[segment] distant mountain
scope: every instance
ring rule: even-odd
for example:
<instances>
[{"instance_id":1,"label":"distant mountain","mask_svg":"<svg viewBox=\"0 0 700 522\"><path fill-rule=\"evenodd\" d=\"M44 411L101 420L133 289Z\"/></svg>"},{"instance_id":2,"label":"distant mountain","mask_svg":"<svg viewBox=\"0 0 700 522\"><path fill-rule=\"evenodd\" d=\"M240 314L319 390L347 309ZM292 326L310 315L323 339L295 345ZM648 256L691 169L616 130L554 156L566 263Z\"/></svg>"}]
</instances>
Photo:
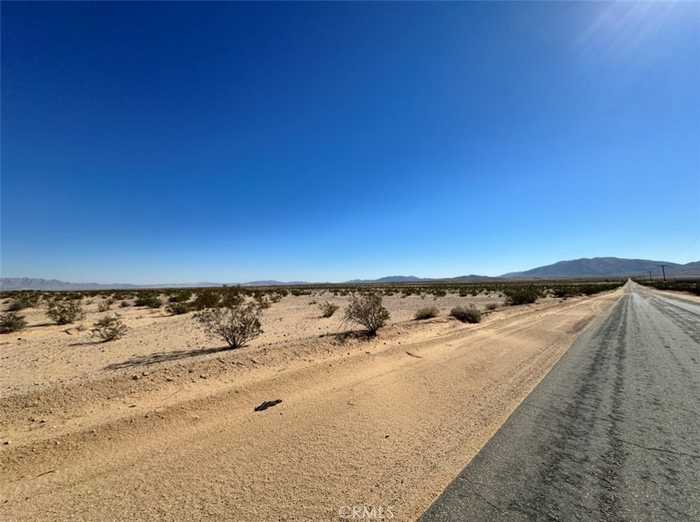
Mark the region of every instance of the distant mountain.
<instances>
[{"instance_id":1,"label":"distant mountain","mask_svg":"<svg viewBox=\"0 0 700 522\"><path fill-rule=\"evenodd\" d=\"M700 262L694 262L683 265L666 261L660 261L637 259L629 259L610 257L600 257L598 258L584 258L557 262L553 264L539 267L520 272L513 272L505 274L501 277L507 279L550 279L573 278L602 278L636 276L647 276L651 271L652 277L662 277L661 265L665 265L666 277L695 277L700 276Z\"/></svg>"},{"instance_id":2,"label":"distant mountain","mask_svg":"<svg viewBox=\"0 0 700 522\"><path fill-rule=\"evenodd\" d=\"M666 276L670 278L692 277L696 278L700 277L700 260L684 264L662 261L608 257L599 257L562 261L552 264L520 272L511 272L498 277L483 276L474 274L448 278L422 278L414 276L393 275L374 279L355 279L341 284L387 284L440 282L447 283L471 283L500 281L512 279L590 279L613 278L636 276L647 277L650 271L654 278L662 277L660 265L665 265ZM201 282L197 283L140 285L126 284L72 283L53 279L25 278L0 278L0 290L28 290L51 291L157 288L187 288L224 286L220 283ZM296 286L318 284L304 281L294 281L260 280L240 284L247 287L276 286Z\"/></svg>"},{"instance_id":3,"label":"distant mountain","mask_svg":"<svg viewBox=\"0 0 700 522\"><path fill-rule=\"evenodd\" d=\"M421 278L414 276L405 276L396 275L392 276L387 276L376 279L355 279L345 282L351 284L385 283L400 283L421 282L430 281L433 279L425 278Z\"/></svg>"},{"instance_id":4,"label":"distant mountain","mask_svg":"<svg viewBox=\"0 0 700 522\"><path fill-rule=\"evenodd\" d=\"M240 286L245 286L254 287L259 286L263 287L276 286L289 286L306 285L311 283L300 281L291 281L287 282L274 280L262 280L258 281L255 281L244 283Z\"/></svg>"},{"instance_id":5,"label":"distant mountain","mask_svg":"<svg viewBox=\"0 0 700 522\"><path fill-rule=\"evenodd\" d=\"M58 291L97 290L116 289L162 288L216 287L222 284L205 282L197 283L169 284L138 285L118 283L112 284L105 284L88 282L86 283L79 283L67 282L54 279L28 278L12 278L4 277L0 279L0 290L4 291L19 290Z\"/></svg>"},{"instance_id":6,"label":"distant mountain","mask_svg":"<svg viewBox=\"0 0 700 522\"><path fill-rule=\"evenodd\" d=\"M457 283L468 283L485 282L489 282L498 281L504 279L501 277L484 276L480 275L472 274L470 275L460 276L448 279L446 281Z\"/></svg>"}]
</instances>

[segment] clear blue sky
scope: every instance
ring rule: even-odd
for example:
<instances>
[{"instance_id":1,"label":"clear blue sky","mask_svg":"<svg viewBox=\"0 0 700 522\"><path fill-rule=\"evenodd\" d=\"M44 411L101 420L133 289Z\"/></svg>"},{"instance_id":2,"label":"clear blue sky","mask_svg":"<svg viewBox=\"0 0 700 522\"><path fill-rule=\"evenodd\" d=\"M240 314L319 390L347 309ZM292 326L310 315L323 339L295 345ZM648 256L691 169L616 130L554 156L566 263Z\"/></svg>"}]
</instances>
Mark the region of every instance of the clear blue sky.
<instances>
[{"instance_id":1,"label":"clear blue sky","mask_svg":"<svg viewBox=\"0 0 700 522\"><path fill-rule=\"evenodd\" d=\"M244 281L258 279L340 280L396 274L447 276L477 273L493 275L570 258L613 255L685 262L700 259L700 4L503 3L481 4L223 4L44 3L2 5L2 275L56 278L72 281L125 282Z\"/></svg>"}]
</instances>

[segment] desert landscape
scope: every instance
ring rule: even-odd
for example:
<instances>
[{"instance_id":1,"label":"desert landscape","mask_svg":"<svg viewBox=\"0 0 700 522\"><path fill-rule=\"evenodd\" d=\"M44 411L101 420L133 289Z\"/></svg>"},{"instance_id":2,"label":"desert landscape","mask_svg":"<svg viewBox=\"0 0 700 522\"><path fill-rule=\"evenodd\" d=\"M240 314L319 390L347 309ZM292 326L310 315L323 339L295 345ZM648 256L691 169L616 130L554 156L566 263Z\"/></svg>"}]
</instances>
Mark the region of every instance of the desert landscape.
<instances>
[{"instance_id":1,"label":"desert landscape","mask_svg":"<svg viewBox=\"0 0 700 522\"><path fill-rule=\"evenodd\" d=\"M214 516L248 520L278 518L334 518L343 505L386 505L389 498L400 519L413 519L421 513L545 375L585 326L620 297L619 282L439 286L409 286L326 288L213 289L126 292L14 293L4 297L3 308L16 308L19 300L30 306L17 312L27 321L25 329L0 337L3 370L0 437L2 456L1 510L20 521L73 512L85 498L105 517L157 518L164 508L173 518L189 518L200 509ZM196 319L198 302L216 295L220 309L231 292L240 296L234 307L256 306L263 332L241 348L232 349L220 338L208 336ZM369 296L377 296L390 316L374 337L344 317L351 300ZM54 301L78 303L82 315L60 326L46 314ZM126 328L117 339L105 341L90 331L103 317L119 317ZM472 323L451 316L459 308L478 312ZM322 317L331 303L332 316ZM188 311L171 306L185 303ZM167 493L177 488L175 500Z\"/></svg>"},{"instance_id":2,"label":"desert landscape","mask_svg":"<svg viewBox=\"0 0 700 522\"><path fill-rule=\"evenodd\" d=\"M144 2L0 1L0 522L222 521L475 522L700 520L700 183L697 138L700 134L700 2Z\"/></svg>"}]
</instances>

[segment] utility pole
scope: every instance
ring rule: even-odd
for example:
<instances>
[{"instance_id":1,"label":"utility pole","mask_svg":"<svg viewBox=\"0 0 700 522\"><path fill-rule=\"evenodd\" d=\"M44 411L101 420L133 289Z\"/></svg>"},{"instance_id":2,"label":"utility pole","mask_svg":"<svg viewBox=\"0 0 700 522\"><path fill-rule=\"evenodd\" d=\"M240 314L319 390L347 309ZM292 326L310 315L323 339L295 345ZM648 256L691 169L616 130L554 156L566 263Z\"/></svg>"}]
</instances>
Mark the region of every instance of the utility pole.
<instances>
[{"instance_id":1,"label":"utility pole","mask_svg":"<svg viewBox=\"0 0 700 522\"><path fill-rule=\"evenodd\" d=\"M652 272L650 271L648 271L649 277L649 281L652 281Z\"/></svg>"},{"instance_id":2,"label":"utility pole","mask_svg":"<svg viewBox=\"0 0 700 522\"><path fill-rule=\"evenodd\" d=\"M663 276L663 280L666 281L665 270L666 265L662 264L658 266L660 266L661 267Z\"/></svg>"}]
</instances>

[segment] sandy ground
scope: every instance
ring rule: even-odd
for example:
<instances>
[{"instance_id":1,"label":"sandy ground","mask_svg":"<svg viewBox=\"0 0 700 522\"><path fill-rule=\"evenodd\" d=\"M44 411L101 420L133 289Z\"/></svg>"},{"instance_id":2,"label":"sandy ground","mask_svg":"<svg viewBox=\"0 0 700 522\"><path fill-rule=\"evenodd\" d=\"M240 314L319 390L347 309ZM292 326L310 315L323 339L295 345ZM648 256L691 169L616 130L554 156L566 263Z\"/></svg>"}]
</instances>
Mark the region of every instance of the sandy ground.
<instances>
[{"instance_id":1,"label":"sandy ground","mask_svg":"<svg viewBox=\"0 0 700 522\"><path fill-rule=\"evenodd\" d=\"M265 312L265 336L240 351L220 351L220 343L203 338L186 316L164 317L162 311L131 310L124 315L131 329L126 339L106 344L90 344L85 332L64 333L65 327L39 326L1 342L3 395L0 405L0 519L21 520L225 519L230 520L337 519L355 505L390 510L395 520L414 520L477 452L548 371L591 319L611 306L621 292L500 310L478 325L465 325L444 316L424 322L409 321L418 307L436 303L442 311L475 298L385 298L395 322L370 341L326 335L343 329L336 319L320 319L312 297L288 297ZM279 398L284 402L263 412L253 412L255 404ZM43 324L39 311L28 314L31 324Z\"/></svg>"},{"instance_id":2,"label":"sandy ground","mask_svg":"<svg viewBox=\"0 0 700 522\"><path fill-rule=\"evenodd\" d=\"M202 350L221 348L223 341L206 337L192 320L192 314L174 316L167 314L164 308L155 310L142 307L120 308L117 303L107 312L98 312L98 306L104 299L94 298L82 306L86 313L84 319L74 324L62 326L53 324L42 309L27 309L20 311L30 326L25 330L14 334L0 335L0 360L4 375L0 383L0 397L13 395L61 383L70 383L112 374L124 368L147 365L154 363L203 356ZM322 335L346 331L357 326L342 324L342 309L350 299L346 297L338 297L326 292L310 296L287 296L264 311L262 319L264 334L249 343L250 348L283 346ZM462 297L450 294L440 298L411 296L403 298L397 295L384 297L384 304L391 314L390 324L404 323L412 319L417 309L436 305L442 315L447 315L453 306L472 304L482 309L488 304L502 304L502 298L495 296ZM120 315L129 328L128 334L122 339L109 343L100 343L90 335L90 328L97 319L116 313ZM341 307L331 318L321 318L318 304L327 300Z\"/></svg>"}]
</instances>

